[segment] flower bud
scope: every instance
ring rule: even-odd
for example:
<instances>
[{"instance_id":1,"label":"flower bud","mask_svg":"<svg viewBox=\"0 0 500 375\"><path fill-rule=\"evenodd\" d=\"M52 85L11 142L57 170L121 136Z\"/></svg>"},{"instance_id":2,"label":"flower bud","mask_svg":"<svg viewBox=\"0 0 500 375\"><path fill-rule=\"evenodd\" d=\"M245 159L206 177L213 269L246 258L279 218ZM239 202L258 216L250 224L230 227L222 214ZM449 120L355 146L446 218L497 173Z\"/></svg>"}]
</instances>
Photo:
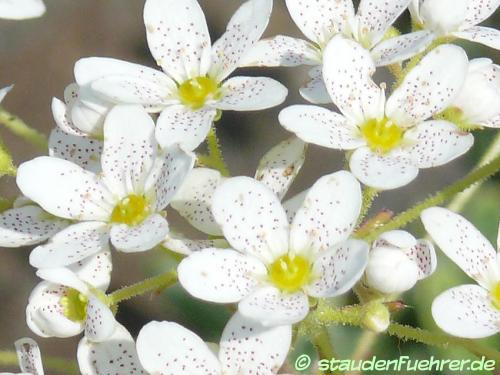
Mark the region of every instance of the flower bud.
<instances>
[{"instance_id":1,"label":"flower bud","mask_svg":"<svg viewBox=\"0 0 500 375\"><path fill-rule=\"evenodd\" d=\"M390 323L390 313L387 307L382 303L378 301L374 301L369 303L364 306L365 310L363 315L362 322L363 327L377 333L383 332L389 327Z\"/></svg>"}]
</instances>

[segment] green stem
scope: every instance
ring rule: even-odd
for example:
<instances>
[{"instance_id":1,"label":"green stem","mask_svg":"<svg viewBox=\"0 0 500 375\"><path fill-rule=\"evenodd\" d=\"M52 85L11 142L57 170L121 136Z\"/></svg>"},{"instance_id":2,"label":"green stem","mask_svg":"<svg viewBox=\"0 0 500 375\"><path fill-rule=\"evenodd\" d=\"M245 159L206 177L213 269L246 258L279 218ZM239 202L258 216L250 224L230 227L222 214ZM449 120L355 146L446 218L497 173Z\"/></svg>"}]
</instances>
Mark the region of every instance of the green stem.
<instances>
[{"instance_id":1,"label":"green stem","mask_svg":"<svg viewBox=\"0 0 500 375\"><path fill-rule=\"evenodd\" d=\"M214 123L211 128L206 140L208 148L209 155L202 155L198 156L198 160L203 164L207 166L218 170L223 176L228 177L231 175L224 161L217 136Z\"/></svg>"},{"instance_id":2,"label":"green stem","mask_svg":"<svg viewBox=\"0 0 500 375\"><path fill-rule=\"evenodd\" d=\"M329 359L336 358L335 354L332 347L330 338L327 327L323 326L318 328L314 335L311 336L311 342L315 347L318 353L319 359ZM327 370L326 374L330 374L331 372Z\"/></svg>"},{"instance_id":3,"label":"green stem","mask_svg":"<svg viewBox=\"0 0 500 375\"><path fill-rule=\"evenodd\" d=\"M360 224L366 216L370 209L374 201L378 195L379 191L373 188L366 186L363 191L362 202L362 206L360 214L358 220L358 224Z\"/></svg>"},{"instance_id":4,"label":"green stem","mask_svg":"<svg viewBox=\"0 0 500 375\"><path fill-rule=\"evenodd\" d=\"M46 136L41 133L37 130L27 125L23 120L0 107L0 123L2 124L13 133L29 142L38 147L43 151L47 150L48 146L48 142Z\"/></svg>"},{"instance_id":5,"label":"green stem","mask_svg":"<svg viewBox=\"0 0 500 375\"><path fill-rule=\"evenodd\" d=\"M403 227L417 219L422 211L427 208L439 205L454 197L454 196L475 184L480 182L492 176L500 170L500 156L498 156L490 162L474 170L465 177L444 189L436 193L427 199L417 204L413 207L403 212L396 216L390 221L384 225L375 229L362 238L364 241L371 242L379 237L382 233Z\"/></svg>"},{"instance_id":6,"label":"green stem","mask_svg":"<svg viewBox=\"0 0 500 375\"><path fill-rule=\"evenodd\" d=\"M177 282L177 274L175 270L173 270L160 275L149 278L135 284L128 286L122 288L108 295L108 301L110 305L116 305L121 302L140 295L144 294L148 292L160 290L164 289L172 285Z\"/></svg>"},{"instance_id":7,"label":"green stem","mask_svg":"<svg viewBox=\"0 0 500 375\"><path fill-rule=\"evenodd\" d=\"M68 375L79 375L79 370L77 365L75 362L61 358L49 357L44 356L42 360L44 368L61 374ZM18 367L18 361L17 354L12 351L0 351L0 366Z\"/></svg>"}]
</instances>

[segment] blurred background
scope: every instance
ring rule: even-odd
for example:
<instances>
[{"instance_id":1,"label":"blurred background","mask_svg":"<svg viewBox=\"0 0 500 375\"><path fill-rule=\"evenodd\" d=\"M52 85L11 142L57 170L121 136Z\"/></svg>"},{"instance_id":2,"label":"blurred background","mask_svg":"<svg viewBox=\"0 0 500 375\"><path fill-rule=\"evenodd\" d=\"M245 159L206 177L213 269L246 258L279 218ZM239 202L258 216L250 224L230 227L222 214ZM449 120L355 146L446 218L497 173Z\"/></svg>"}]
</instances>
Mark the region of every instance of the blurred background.
<instances>
[{"instance_id":1,"label":"blurred background","mask_svg":"<svg viewBox=\"0 0 500 375\"><path fill-rule=\"evenodd\" d=\"M0 88L14 82L15 86L2 105L47 135L54 125L50 109L51 97L62 97L65 86L73 81L73 65L80 57L97 56L113 57L154 67L154 62L148 51L142 17L143 0L46 0L48 10L45 16L37 20L17 21L0 20ZM289 87L288 101L279 108L252 113L225 112L217 126L224 156L233 175L253 175L261 156L270 148L290 135L277 122L277 115L282 106L305 102L298 94L298 88L306 79L307 68L240 69L239 74L271 76ZM79 338L67 339L41 339L30 332L25 323L25 308L29 294L38 281L34 270L28 264L29 248L0 249L0 350L11 350L16 339L26 336L33 337L39 342L43 354L74 359ZM177 286L159 294L142 296L121 304L117 318L135 336L143 325L151 320L174 320L195 331L206 340L216 342L229 315L224 307L199 302L189 297ZM485 130L477 133L475 147L467 155L443 167L422 171L418 179L407 187L381 194L373 208L374 213L383 208L399 212L466 174L477 162L494 135L494 131ZM461 271L441 255L437 273L403 297L410 307L396 316L397 321L438 331L430 315L430 305L434 297L447 288L469 281ZM136 255L114 253L114 267L110 291L139 280L160 273L172 266L172 260L165 255L153 251ZM498 177L485 184L464 210L464 214L495 244L500 212L500 181ZM412 358L474 358L470 353L454 348L439 350L382 336L378 339L370 352L380 358L394 359L401 355L408 355ZM305 164L290 192L289 197L307 188L320 176L341 169L343 164L343 154L310 145ZM234 0L199 0L206 14L213 41L221 35L231 15L243 1ZM303 37L290 19L283 0L275 0L273 15L265 36L280 34ZM340 358L351 358L361 330L347 327L331 328L332 342ZM0 126L0 135L13 154L17 164L41 154L35 148L12 135ZM498 52L475 45L463 43L470 57L489 56L498 63ZM5 177L0 182L0 197L15 197L18 193L13 178ZM196 235L175 212L169 212L169 223L184 233ZM409 31L410 21L406 13L398 22L400 30ZM294 351L298 354L311 349L307 342L302 342ZM409 228L418 236L424 236L422 226L418 223ZM497 12L486 24L499 26L500 16ZM500 339L485 340L487 345L500 348ZM356 302L351 295L338 300L339 304ZM377 74L378 81L390 81L390 75Z\"/></svg>"}]
</instances>

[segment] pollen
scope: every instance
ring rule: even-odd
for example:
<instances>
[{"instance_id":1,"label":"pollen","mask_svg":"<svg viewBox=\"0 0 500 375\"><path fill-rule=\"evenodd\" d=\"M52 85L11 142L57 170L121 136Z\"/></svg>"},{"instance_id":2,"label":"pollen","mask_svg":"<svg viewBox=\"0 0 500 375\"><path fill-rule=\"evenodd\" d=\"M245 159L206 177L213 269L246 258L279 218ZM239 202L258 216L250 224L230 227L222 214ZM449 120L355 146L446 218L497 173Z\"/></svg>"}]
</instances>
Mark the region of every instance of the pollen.
<instances>
[{"instance_id":1,"label":"pollen","mask_svg":"<svg viewBox=\"0 0 500 375\"><path fill-rule=\"evenodd\" d=\"M190 79L182 83L178 88L178 96L183 104L190 107L195 110L203 107L208 100L220 98L220 92L216 81L208 77L202 76Z\"/></svg>"},{"instance_id":2,"label":"pollen","mask_svg":"<svg viewBox=\"0 0 500 375\"><path fill-rule=\"evenodd\" d=\"M76 290L71 288L64 297L60 298L60 304L62 307L64 316L70 320L76 322L83 322L86 318L86 312L87 308L88 298Z\"/></svg>"},{"instance_id":3,"label":"pollen","mask_svg":"<svg viewBox=\"0 0 500 375\"><path fill-rule=\"evenodd\" d=\"M129 195L120 201L115 207L112 212L111 218L111 222L116 223L126 224L130 226L134 226L140 224L143 220L149 216L150 210L147 200L143 196L135 195Z\"/></svg>"},{"instance_id":4,"label":"pollen","mask_svg":"<svg viewBox=\"0 0 500 375\"><path fill-rule=\"evenodd\" d=\"M307 259L301 256L291 256L287 254L277 259L270 267L268 271L269 278L272 283L282 291L292 293L297 291L310 282L311 276L311 264Z\"/></svg>"},{"instance_id":5,"label":"pollen","mask_svg":"<svg viewBox=\"0 0 500 375\"><path fill-rule=\"evenodd\" d=\"M396 147L401 143L403 136L403 129L396 124L386 118L382 119L383 120L372 119L365 122L360 128L361 132L369 147L375 152L382 154L384 154L390 151Z\"/></svg>"},{"instance_id":6,"label":"pollen","mask_svg":"<svg viewBox=\"0 0 500 375\"><path fill-rule=\"evenodd\" d=\"M496 284L491 291L491 297L493 305L496 309L500 310L500 282L497 282Z\"/></svg>"}]
</instances>

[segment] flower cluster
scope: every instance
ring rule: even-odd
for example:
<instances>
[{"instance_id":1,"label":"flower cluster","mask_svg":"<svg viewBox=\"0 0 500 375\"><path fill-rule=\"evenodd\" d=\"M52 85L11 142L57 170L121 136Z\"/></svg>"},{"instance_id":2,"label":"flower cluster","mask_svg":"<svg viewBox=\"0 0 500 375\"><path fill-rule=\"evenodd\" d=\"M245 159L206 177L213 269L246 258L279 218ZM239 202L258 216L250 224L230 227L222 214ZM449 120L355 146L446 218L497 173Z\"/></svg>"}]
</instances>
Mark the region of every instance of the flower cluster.
<instances>
[{"instance_id":1,"label":"flower cluster","mask_svg":"<svg viewBox=\"0 0 500 375\"><path fill-rule=\"evenodd\" d=\"M293 324L300 332L318 329L312 315L331 308L332 298L354 290L360 304L341 308L340 312L356 311L349 323L382 332L391 324L392 313L406 306L397 299L439 268L433 244L398 228L419 217L438 247L478 284L457 286L435 297L431 312L438 325L451 336L478 338L494 335L500 330L500 256L474 226L456 213L435 206L472 184L498 172L498 161L477 170L461 188L447 190L402 215L406 221L383 211L367 216L377 192L399 188L416 179L420 169L443 166L467 152L474 145L473 131L500 127L500 67L487 58L469 59L464 49L452 43L457 37L500 49L500 31L478 25L498 8L500 2L491 0L361 0L357 11L351 0L285 0L291 16L308 41L281 35L262 40L272 12L273 0L248 0L238 8L221 37L212 43L202 8L196 0L145 0L144 21L149 50L161 70L111 58L93 57L77 60L74 69L75 82L67 85L63 100L53 98L52 111L56 125L48 138L48 154L11 167L21 195L0 213L0 247L34 246L28 261L42 280L31 292L26 310L27 325L37 336L66 338L83 333L76 356L81 374L156 374L269 375L281 372L291 346ZM290 105L280 111L279 123L293 135L264 154L253 177L231 177L220 153L215 127L224 111L260 111L283 104L288 89L272 78L232 75L239 67L292 66L311 65L310 79L299 91L310 104ZM193 298L234 307L215 352L194 333L174 322L151 322L144 326L136 339L115 319L118 303L139 294L168 287L178 279L179 283ZM112 252L144 252L161 248L179 261L176 270L108 294L113 265ZM346 168L320 177L304 192L285 200L288 191L305 162L308 143L345 152ZM37 17L46 10L40 0L0 0L0 17L15 19ZM30 338L16 342L21 371L34 375L44 374L38 347ZM167 218L167 209L176 211L201 233L199 238L184 237ZM414 25L412 33L402 34L392 25L409 7ZM374 74L385 69L394 75L391 89ZM198 152L204 140L208 145L209 154ZM0 90L1 101L11 87Z\"/></svg>"}]
</instances>

